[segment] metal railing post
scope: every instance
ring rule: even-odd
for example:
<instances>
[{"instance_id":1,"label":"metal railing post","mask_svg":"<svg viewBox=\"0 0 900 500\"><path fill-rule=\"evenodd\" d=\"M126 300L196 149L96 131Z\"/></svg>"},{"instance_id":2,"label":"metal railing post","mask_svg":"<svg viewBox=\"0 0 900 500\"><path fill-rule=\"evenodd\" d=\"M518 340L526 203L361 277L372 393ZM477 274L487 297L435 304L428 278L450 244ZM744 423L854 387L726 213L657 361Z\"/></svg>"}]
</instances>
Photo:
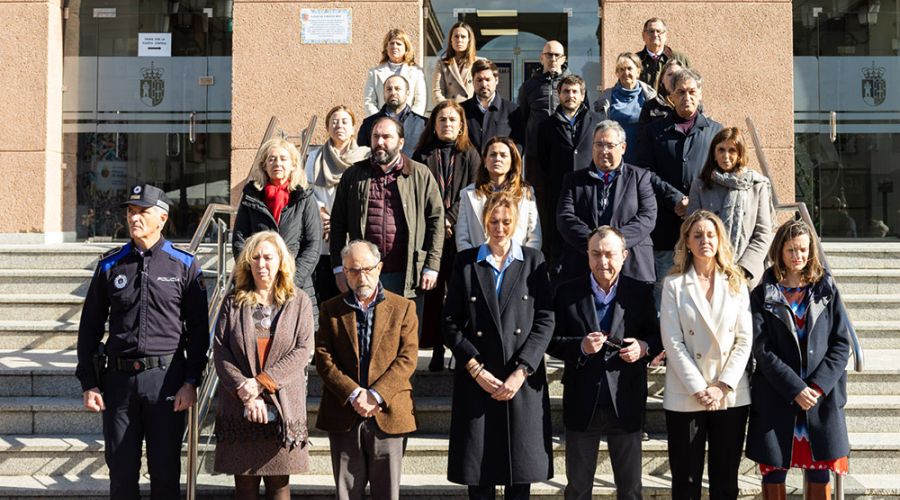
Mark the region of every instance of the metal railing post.
<instances>
[{"instance_id":1,"label":"metal railing post","mask_svg":"<svg viewBox=\"0 0 900 500\"><path fill-rule=\"evenodd\" d=\"M196 486L198 470L197 463L197 450L199 435L199 431L197 409L197 403L188 409L188 438L187 461L187 473L186 500L196 500Z\"/></svg>"}]
</instances>

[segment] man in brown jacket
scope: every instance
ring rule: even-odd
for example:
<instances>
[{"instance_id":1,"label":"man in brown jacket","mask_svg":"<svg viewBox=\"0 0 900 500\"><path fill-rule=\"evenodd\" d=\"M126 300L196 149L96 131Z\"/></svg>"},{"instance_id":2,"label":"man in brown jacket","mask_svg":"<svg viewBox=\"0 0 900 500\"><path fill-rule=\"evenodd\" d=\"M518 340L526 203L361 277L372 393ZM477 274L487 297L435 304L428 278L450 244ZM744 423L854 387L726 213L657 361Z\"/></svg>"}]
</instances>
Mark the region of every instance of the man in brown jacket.
<instances>
[{"instance_id":1,"label":"man in brown jacket","mask_svg":"<svg viewBox=\"0 0 900 500\"><path fill-rule=\"evenodd\" d=\"M324 387L316 428L328 431L338 500L364 500L366 483L371 483L371 497L376 499L398 500L402 461L408 433L416 430L415 412L410 380L416 368L418 347L417 333L418 325L414 302L385 290L378 279L382 268L380 252L374 244L363 240L353 240L340 253L350 291L323 303L316 345L316 367Z\"/></svg>"}]
</instances>

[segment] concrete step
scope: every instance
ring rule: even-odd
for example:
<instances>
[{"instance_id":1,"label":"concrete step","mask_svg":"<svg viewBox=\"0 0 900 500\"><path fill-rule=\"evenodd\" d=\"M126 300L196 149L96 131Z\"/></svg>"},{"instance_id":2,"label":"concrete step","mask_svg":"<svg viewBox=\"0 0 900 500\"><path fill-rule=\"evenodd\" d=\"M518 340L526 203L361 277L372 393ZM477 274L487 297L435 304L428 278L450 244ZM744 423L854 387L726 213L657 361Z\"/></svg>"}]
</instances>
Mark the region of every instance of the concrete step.
<instances>
[{"instance_id":1,"label":"concrete step","mask_svg":"<svg viewBox=\"0 0 900 500\"><path fill-rule=\"evenodd\" d=\"M825 242L824 247L825 254L830 266L834 269L900 269L900 243L866 242Z\"/></svg>"},{"instance_id":2,"label":"concrete step","mask_svg":"<svg viewBox=\"0 0 900 500\"><path fill-rule=\"evenodd\" d=\"M78 322L82 311L84 299L80 296L69 294L45 294L35 295L1 294L0 299L0 317L5 321L41 321Z\"/></svg>"},{"instance_id":3,"label":"concrete step","mask_svg":"<svg viewBox=\"0 0 900 500\"><path fill-rule=\"evenodd\" d=\"M62 396L75 397L82 391L73 374L78 359L73 349L0 349L0 396L16 397L37 396ZM900 349L888 350L866 349L865 370L862 374L852 371L853 360L848 364L848 392L852 395L900 395ZM427 370L430 353L421 350L415 377L412 382L415 397L438 397L452 395L453 373L447 370L435 373ZM550 395L562 396L562 362L547 357L547 372ZM650 394L661 395L665 385L665 367L650 369L648 376ZM322 396L322 385L314 366L308 366L308 390L310 396L318 397Z\"/></svg>"},{"instance_id":4,"label":"concrete step","mask_svg":"<svg viewBox=\"0 0 900 500\"><path fill-rule=\"evenodd\" d=\"M0 349L22 350L35 349L74 349L77 343L78 320L72 320L66 321L36 320L12 321L4 319L0 321Z\"/></svg>"},{"instance_id":5,"label":"concrete step","mask_svg":"<svg viewBox=\"0 0 900 500\"><path fill-rule=\"evenodd\" d=\"M79 269L0 269L0 294L26 295L47 293L58 294L70 294L85 297L94 271Z\"/></svg>"},{"instance_id":6,"label":"concrete step","mask_svg":"<svg viewBox=\"0 0 900 500\"><path fill-rule=\"evenodd\" d=\"M834 276L840 291L844 294L900 294L900 269L834 269Z\"/></svg>"},{"instance_id":7,"label":"concrete step","mask_svg":"<svg viewBox=\"0 0 900 500\"><path fill-rule=\"evenodd\" d=\"M895 321L900 319L900 294L884 294L880 295L864 294L843 294L842 297L845 304L848 309L851 320L855 321Z\"/></svg>"},{"instance_id":8,"label":"concrete step","mask_svg":"<svg viewBox=\"0 0 900 500\"><path fill-rule=\"evenodd\" d=\"M101 416L82 407L82 396L77 397L0 397L0 434L30 435L43 434L66 434L101 433ZM900 428L900 395L850 395L845 411L849 431L875 433L893 432ZM448 397L417 397L416 402L416 413L419 432L427 434L449 434L452 398ZM665 418L662 406L662 398L651 396L648 400L645 429L652 433L665 433ZM551 427L554 433L563 433L561 396L551 396ZM309 397L307 403L310 426L315 427L320 397ZM209 433L214 421L215 408L213 407L204 426L204 433Z\"/></svg>"},{"instance_id":9,"label":"concrete step","mask_svg":"<svg viewBox=\"0 0 900 500\"><path fill-rule=\"evenodd\" d=\"M124 242L116 243L91 244L81 243L68 243L49 245L0 245L0 269L76 269L93 271L100 257L109 250L121 246ZM214 266L216 258L215 245L211 244L201 244L197 254L201 261L202 267L207 268ZM228 250L230 254L230 244Z\"/></svg>"},{"instance_id":10,"label":"concrete step","mask_svg":"<svg viewBox=\"0 0 900 500\"><path fill-rule=\"evenodd\" d=\"M870 321L858 321L854 319L853 322L857 335L862 346L867 352L871 349L900 349L900 320Z\"/></svg>"},{"instance_id":11,"label":"concrete step","mask_svg":"<svg viewBox=\"0 0 900 500\"><path fill-rule=\"evenodd\" d=\"M104 454L104 443L101 435L68 435L12 436L0 436L0 476L31 475L63 476L74 475L108 475ZM850 471L860 474L879 473L887 470L900 471L900 434L851 433ZM413 434L408 439L403 466L405 474L430 475L441 475L446 473L449 440L447 436ZM642 444L642 463L645 474L670 475L666 434L651 434L650 439ZM323 436L312 436L310 450L310 473L328 475L332 470L329 440ZM565 438L561 435L555 435L552 444L554 468L557 472L565 472ZM601 441L596 475L612 474L612 466L606 441ZM215 457L214 438L205 453L201 471L212 474ZM758 467L754 461L743 458L739 469L742 474L755 475ZM186 468L186 445L182 451L182 471ZM204 453L205 446L201 446L200 453ZM146 473L146 462L142 471Z\"/></svg>"}]
</instances>

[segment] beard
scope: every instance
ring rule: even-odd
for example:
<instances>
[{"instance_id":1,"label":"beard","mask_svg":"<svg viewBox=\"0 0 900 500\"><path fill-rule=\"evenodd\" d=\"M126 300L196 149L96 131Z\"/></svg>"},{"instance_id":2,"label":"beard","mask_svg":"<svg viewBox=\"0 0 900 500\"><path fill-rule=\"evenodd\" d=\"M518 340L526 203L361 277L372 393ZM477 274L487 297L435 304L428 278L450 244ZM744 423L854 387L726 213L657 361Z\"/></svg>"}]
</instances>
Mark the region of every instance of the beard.
<instances>
[{"instance_id":1,"label":"beard","mask_svg":"<svg viewBox=\"0 0 900 500\"><path fill-rule=\"evenodd\" d=\"M372 158L378 165L389 165L396 159L399 152L399 147L392 149L386 146L377 146L373 149Z\"/></svg>"},{"instance_id":2,"label":"beard","mask_svg":"<svg viewBox=\"0 0 900 500\"><path fill-rule=\"evenodd\" d=\"M487 100L492 98L494 94L494 90L490 89L486 87L483 87L483 88L476 92L479 98Z\"/></svg>"},{"instance_id":3,"label":"beard","mask_svg":"<svg viewBox=\"0 0 900 500\"><path fill-rule=\"evenodd\" d=\"M367 299L372 296L376 289L374 286L364 283L359 283L353 290L354 294L359 300L363 300Z\"/></svg>"}]
</instances>

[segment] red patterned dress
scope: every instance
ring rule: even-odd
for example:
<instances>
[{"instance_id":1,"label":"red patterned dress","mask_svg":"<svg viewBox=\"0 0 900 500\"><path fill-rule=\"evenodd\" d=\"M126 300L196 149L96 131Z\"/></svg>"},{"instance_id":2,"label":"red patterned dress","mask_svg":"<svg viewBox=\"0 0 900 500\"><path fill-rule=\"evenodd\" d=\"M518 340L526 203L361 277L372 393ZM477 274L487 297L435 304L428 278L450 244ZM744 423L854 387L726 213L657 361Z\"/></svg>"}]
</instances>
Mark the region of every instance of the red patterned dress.
<instances>
[{"instance_id":1,"label":"red patterned dress","mask_svg":"<svg viewBox=\"0 0 900 500\"><path fill-rule=\"evenodd\" d=\"M816 470L831 470L843 476L848 475L848 462L847 457L822 461L813 461L807 428L806 412L800 411L797 415L794 434L791 463L793 468ZM806 379L807 375L807 355L806 318L808 302L808 287L791 288L778 285L780 290L790 305L794 317L802 361L801 378ZM760 471L764 476L770 472L778 470L785 470L776 467L760 464ZM813 385L815 390L822 394L821 389Z\"/></svg>"}]
</instances>

